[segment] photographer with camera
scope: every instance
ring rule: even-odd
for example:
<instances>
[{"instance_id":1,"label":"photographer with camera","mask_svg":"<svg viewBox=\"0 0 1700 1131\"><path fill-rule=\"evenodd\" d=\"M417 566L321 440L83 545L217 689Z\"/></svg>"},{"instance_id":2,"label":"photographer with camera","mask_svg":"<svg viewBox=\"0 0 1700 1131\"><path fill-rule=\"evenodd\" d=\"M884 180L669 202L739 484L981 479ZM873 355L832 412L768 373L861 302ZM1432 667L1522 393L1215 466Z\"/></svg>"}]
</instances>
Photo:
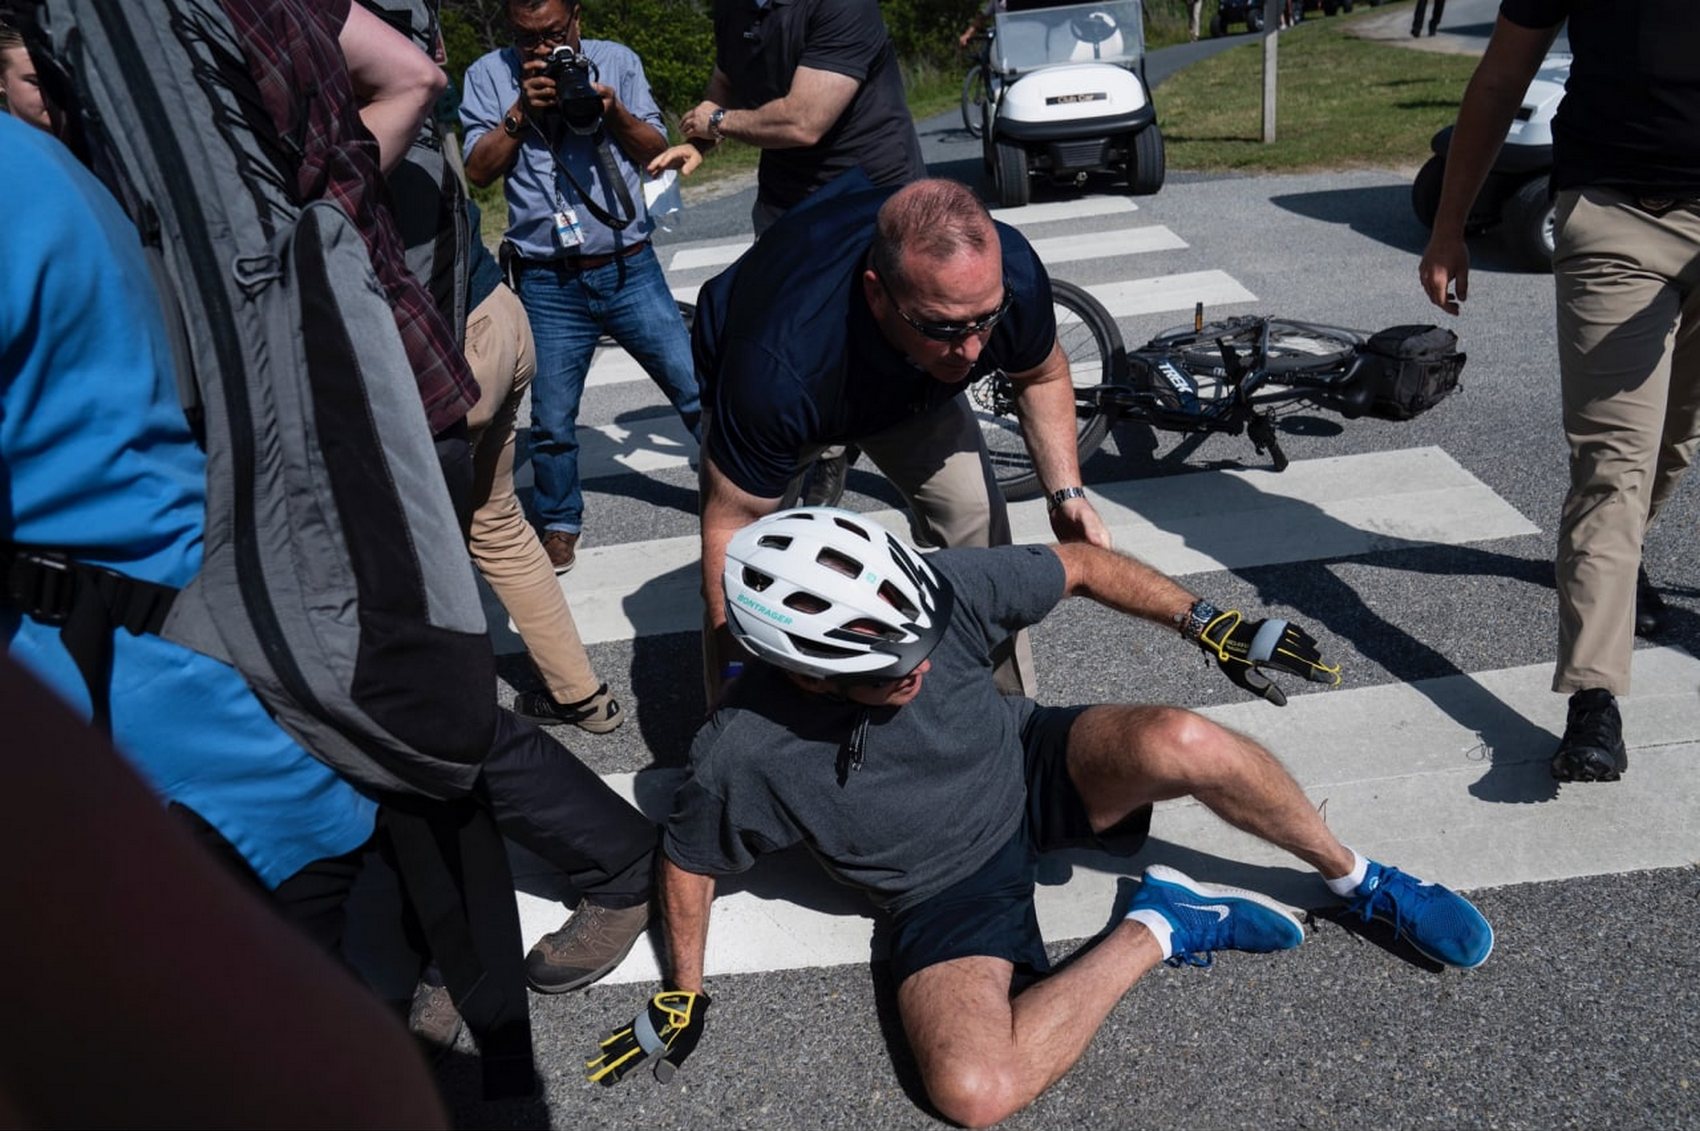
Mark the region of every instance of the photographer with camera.
<instances>
[{"instance_id":1,"label":"photographer with camera","mask_svg":"<svg viewBox=\"0 0 1700 1131\"><path fill-rule=\"evenodd\" d=\"M537 371L532 388L532 435L536 510L545 549L557 574L572 569L582 528L583 499L578 469L577 415L587 373L599 337L605 332L630 353L665 393L693 435L699 431L700 404L689 339L649 239L653 224L642 203L642 165L666 149L665 128L637 55L621 44L580 38L581 6L573 0L507 0L514 46L484 55L466 71L462 113L466 175L479 187L504 177L509 219L503 250L504 263L536 336Z\"/></svg>"}]
</instances>

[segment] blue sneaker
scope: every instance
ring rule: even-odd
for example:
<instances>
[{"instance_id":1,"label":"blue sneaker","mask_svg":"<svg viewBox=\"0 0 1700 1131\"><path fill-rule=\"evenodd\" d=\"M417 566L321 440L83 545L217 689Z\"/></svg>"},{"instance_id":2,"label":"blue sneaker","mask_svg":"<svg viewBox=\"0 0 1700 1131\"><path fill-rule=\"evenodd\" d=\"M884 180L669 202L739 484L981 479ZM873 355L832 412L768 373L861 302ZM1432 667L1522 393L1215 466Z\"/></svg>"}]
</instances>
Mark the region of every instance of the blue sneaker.
<instances>
[{"instance_id":1,"label":"blue sneaker","mask_svg":"<svg viewBox=\"0 0 1700 1131\"><path fill-rule=\"evenodd\" d=\"M1490 955L1494 940L1492 927L1470 902L1442 885L1424 882L1393 868L1369 860L1367 874L1353 895L1347 898L1348 907L1366 922L1377 918L1392 925L1397 937L1406 939L1415 949L1436 962L1467 969L1481 965Z\"/></svg>"},{"instance_id":2,"label":"blue sneaker","mask_svg":"<svg viewBox=\"0 0 1700 1131\"><path fill-rule=\"evenodd\" d=\"M1144 879L1128 911L1153 910L1167 919L1172 928L1170 965L1210 966L1212 952L1225 949L1262 953L1297 948L1304 939L1303 924L1294 910L1268 897L1244 889L1196 882L1174 868L1154 864L1146 869Z\"/></svg>"}]
</instances>

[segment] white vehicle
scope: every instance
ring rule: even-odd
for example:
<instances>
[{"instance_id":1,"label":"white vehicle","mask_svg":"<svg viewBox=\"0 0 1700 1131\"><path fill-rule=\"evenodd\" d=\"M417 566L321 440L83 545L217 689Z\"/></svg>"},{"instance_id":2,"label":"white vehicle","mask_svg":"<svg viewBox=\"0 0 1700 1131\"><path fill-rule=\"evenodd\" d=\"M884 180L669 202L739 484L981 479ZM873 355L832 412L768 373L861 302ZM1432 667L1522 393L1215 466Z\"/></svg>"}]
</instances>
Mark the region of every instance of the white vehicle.
<instances>
[{"instance_id":1,"label":"white vehicle","mask_svg":"<svg viewBox=\"0 0 1700 1131\"><path fill-rule=\"evenodd\" d=\"M1009 207L1028 202L1032 176L1042 176L1061 183L1082 184L1091 171L1107 171L1125 178L1133 194L1152 194L1162 187L1165 176L1164 143L1143 77L1144 43L1140 0L1110 0L1019 11L997 11L984 66L970 75L970 87L979 82L983 95L964 92L965 118L978 111L978 123L986 168L992 174L999 205Z\"/></svg>"},{"instance_id":2,"label":"white vehicle","mask_svg":"<svg viewBox=\"0 0 1700 1131\"><path fill-rule=\"evenodd\" d=\"M1553 161L1552 121L1563 96L1572 61L1571 54L1555 52L1546 57L1526 92L1498 156L1468 216L1465 231L1472 235L1499 227L1513 252L1532 270L1549 270L1554 249L1555 222L1549 184ZM1412 185L1412 206L1422 224L1432 227L1439 200L1453 127L1437 132L1430 145L1434 154L1418 173Z\"/></svg>"}]
</instances>

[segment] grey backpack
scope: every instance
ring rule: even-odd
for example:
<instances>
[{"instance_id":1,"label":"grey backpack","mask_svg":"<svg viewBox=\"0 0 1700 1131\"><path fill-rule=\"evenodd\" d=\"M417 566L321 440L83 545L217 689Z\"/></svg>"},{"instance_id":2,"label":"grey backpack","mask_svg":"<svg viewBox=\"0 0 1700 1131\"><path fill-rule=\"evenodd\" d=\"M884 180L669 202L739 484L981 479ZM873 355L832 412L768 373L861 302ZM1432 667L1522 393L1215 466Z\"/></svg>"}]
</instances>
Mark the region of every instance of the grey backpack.
<instances>
[{"instance_id":1,"label":"grey backpack","mask_svg":"<svg viewBox=\"0 0 1700 1131\"><path fill-rule=\"evenodd\" d=\"M206 535L203 567L156 625L142 626L238 668L286 732L350 780L382 792L451 799L471 789L494 729L494 660L472 571L403 344L359 231L333 202L293 203L293 177L249 75L240 43L216 0L40 0L41 19L77 104L86 155L135 221L159 273L191 418L200 420L208 459Z\"/></svg>"}]
</instances>

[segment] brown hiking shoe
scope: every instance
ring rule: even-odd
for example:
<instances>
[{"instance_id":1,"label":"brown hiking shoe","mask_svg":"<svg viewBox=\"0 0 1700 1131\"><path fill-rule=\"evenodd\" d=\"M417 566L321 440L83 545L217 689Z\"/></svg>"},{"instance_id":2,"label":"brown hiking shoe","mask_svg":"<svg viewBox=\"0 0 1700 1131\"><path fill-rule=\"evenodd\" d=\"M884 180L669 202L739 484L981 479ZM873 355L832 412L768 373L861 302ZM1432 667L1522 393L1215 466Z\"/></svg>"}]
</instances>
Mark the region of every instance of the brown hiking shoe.
<instances>
[{"instance_id":1,"label":"brown hiking shoe","mask_svg":"<svg viewBox=\"0 0 1700 1131\"><path fill-rule=\"evenodd\" d=\"M590 733L605 734L617 729L624 721L625 715L617 699L612 696L608 685L604 682L594 694L576 702L563 704L555 700L547 690L519 692L512 707L514 713L529 720L547 725L572 724Z\"/></svg>"},{"instance_id":2,"label":"brown hiking shoe","mask_svg":"<svg viewBox=\"0 0 1700 1131\"><path fill-rule=\"evenodd\" d=\"M572 569L576 561L576 547L580 537L580 533L551 530L545 533L541 541L556 575L565 574Z\"/></svg>"},{"instance_id":3,"label":"brown hiking shoe","mask_svg":"<svg viewBox=\"0 0 1700 1131\"><path fill-rule=\"evenodd\" d=\"M526 961L528 979L532 988L543 993L563 993L589 985L613 970L626 956L646 929L649 919L648 902L630 908L613 910L582 899L578 906L560 929L543 937L528 953Z\"/></svg>"},{"instance_id":4,"label":"brown hiking shoe","mask_svg":"<svg viewBox=\"0 0 1700 1131\"><path fill-rule=\"evenodd\" d=\"M419 982L415 989L408 1016L408 1028L432 1060L438 1060L453 1047L463 1026L463 1021L446 986L427 979Z\"/></svg>"}]
</instances>

